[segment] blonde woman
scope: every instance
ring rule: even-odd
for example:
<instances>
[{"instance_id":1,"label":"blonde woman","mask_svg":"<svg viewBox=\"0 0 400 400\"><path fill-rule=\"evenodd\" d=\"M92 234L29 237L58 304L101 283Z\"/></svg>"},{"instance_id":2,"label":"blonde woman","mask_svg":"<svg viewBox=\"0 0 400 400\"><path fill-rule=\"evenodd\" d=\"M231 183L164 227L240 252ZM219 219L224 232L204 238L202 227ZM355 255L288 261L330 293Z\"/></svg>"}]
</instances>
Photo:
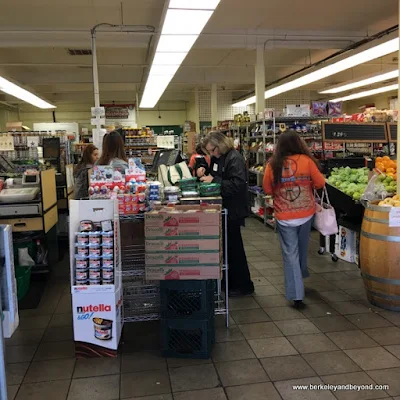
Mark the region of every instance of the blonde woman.
<instances>
[{"instance_id":1,"label":"blonde woman","mask_svg":"<svg viewBox=\"0 0 400 400\"><path fill-rule=\"evenodd\" d=\"M197 174L202 182L213 182L221 184L221 193L223 200L223 205L228 211L228 233L227 231L228 245L229 281L229 296L240 296L252 294L254 291L254 286L251 280L241 234L241 227L245 225L245 218L249 215L248 200L247 173L244 159L239 152L234 149L233 141L220 132L212 132L205 139L203 145L211 157L211 174L206 176L200 167Z\"/></svg>"}]
</instances>

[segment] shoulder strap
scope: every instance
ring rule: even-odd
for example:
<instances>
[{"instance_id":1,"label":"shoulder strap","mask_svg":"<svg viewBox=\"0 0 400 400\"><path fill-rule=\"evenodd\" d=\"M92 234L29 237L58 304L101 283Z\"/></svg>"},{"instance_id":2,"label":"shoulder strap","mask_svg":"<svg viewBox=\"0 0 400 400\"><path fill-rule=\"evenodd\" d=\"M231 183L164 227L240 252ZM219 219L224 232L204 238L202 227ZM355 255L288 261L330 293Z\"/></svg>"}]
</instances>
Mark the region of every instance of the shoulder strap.
<instances>
[{"instance_id":1,"label":"shoulder strap","mask_svg":"<svg viewBox=\"0 0 400 400\"><path fill-rule=\"evenodd\" d=\"M180 177L181 180L183 177L183 173L180 165L178 164L174 165L174 166L178 173Z\"/></svg>"}]
</instances>

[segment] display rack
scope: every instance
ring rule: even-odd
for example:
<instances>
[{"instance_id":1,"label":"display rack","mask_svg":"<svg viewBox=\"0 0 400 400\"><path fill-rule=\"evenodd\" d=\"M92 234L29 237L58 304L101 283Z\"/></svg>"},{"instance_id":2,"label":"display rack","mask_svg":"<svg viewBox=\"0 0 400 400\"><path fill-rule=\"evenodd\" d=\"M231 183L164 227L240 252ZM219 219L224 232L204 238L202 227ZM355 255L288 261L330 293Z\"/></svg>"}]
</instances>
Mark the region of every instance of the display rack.
<instances>
[{"instance_id":1,"label":"display rack","mask_svg":"<svg viewBox=\"0 0 400 400\"><path fill-rule=\"evenodd\" d=\"M251 122L246 130L246 135L244 139L243 153L247 163L249 174L255 178L255 185L249 186L249 192L251 199L251 208L252 215L262 220L265 225L275 227L273 216L273 208L267 200L262 188L262 184L264 176L264 170L267 159L272 153L266 151L267 142L272 141L274 147L276 142L275 127L275 110L270 110L270 118L265 118ZM267 129L267 122L273 123L271 129ZM261 140L258 146L253 146L254 141ZM263 209L263 215L254 209ZM254 178L249 177L249 181L254 182ZM256 168L261 165L262 170ZM253 151L252 147L257 147Z\"/></svg>"},{"instance_id":2,"label":"display rack","mask_svg":"<svg viewBox=\"0 0 400 400\"><path fill-rule=\"evenodd\" d=\"M133 242L124 236L126 235L121 234L121 252L123 293L124 303L124 323L151 321L160 319L160 298L159 281L146 281L145 276L145 252L144 229L144 214L139 215L125 216L120 216L121 233L125 229L135 232ZM221 211L224 227L223 254L223 260L222 270L225 275L224 288L221 280L217 280L217 289L215 295L215 315L226 315L226 326L229 327L228 266L227 217L227 209Z\"/></svg>"},{"instance_id":3,"label":"display rack","mask_svg":"<svg viewBox=\"0 0 400 400\"><path fill-rule=\"evenodd\" d=\"M146 281L145 276L145 251L144 228L144 214L128 216L120 216L121 233L125 229L132 230L135 234L132 240L123 236L121 239L121 251L122 273L124 308L124 322L138 322L156 320L160 319L159 306L160 306L159 285L159 281Z\"/></svg>"},{"instance_id":4,"label":"display rack","mask_svg":"<svg viewBox=\"0 0 400 400\"><path fill-rule=\"evenodd\" d=\"M337 145L334 149L330 144L326 149L326 143L324 144L320 123L315 123L319 121L329 120L329 117L308 116L304 117L291 116L287 117L277 117L274 109L268 110L268 117L251 122L245 140L246 147L244 154L249 170L249 192L251 200L252 215L260 218L266 225L276 228L274 219L272 198L265 195L262 189L262 183L264 175L265 165L268 159L273 153L279 133L288 129L287 123L310 125L310 130L306 132L299 132L300 136L305 140L314 156L320 160L324 160L327 152L343 151L342 146ZM258 140L258 145L251 145Z\"/></svg>"},{"instance_id":5,"label":"display rack","mask_svg":"<svg viewBox=\"0 0 400 400\"><path fill-rule=\"evenodd\" d=\"M56 131L55 133L42 131L25 131L23 132L6 132L0 133L1 138L6 135L11 136L13 141L12 148L4 148L0 147L0 154L6 157L7 159L15 164L15 168L14 173L21 174L28 168L46 169L46 164L54 168L61 173L65 173L65 166L72 163L71 146L71 141L66 131ZM59 154L53 156L52 154L58 142L59 144ZM56 141L48 152L46 144L50 145L49 139Z\"/></svg>"}]
</instances>

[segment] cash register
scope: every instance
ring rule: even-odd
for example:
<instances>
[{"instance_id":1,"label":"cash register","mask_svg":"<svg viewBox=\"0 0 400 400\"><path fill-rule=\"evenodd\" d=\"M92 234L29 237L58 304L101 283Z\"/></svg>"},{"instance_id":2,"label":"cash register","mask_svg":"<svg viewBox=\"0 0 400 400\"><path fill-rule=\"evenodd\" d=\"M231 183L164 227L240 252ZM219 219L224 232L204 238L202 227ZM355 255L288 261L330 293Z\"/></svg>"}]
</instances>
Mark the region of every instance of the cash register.
<instances>
[{"instance_id":1,"label":"cash register","mask_svg":"<svg viewBox=\"0 0 400 400\"><path fill-rule=\"evenodd\" d=\"M35 200L40 190L40 175L39 171L33 170L27 170L23 175L21 183L10 186L0 192L0 203L7 203L8 207L0 207L0 216L21 215L40 214L40 204L28 204Z\"/></svg>"}]
</instances>

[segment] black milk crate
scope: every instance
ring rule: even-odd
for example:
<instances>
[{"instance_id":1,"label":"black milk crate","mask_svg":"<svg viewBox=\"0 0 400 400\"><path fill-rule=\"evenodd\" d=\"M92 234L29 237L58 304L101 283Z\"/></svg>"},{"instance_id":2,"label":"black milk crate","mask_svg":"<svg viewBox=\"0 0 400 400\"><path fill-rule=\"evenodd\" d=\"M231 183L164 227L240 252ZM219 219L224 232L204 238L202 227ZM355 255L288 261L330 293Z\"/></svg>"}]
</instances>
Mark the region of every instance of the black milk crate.
<instances>
[{"instance_id":1,"label":"black milk crate","mask_svg":"<svg viewBox=\"0 0 400 400\"><path fill-rule=\"evenodd\" d=\"M182 319L161 319L161 337L162 353L164 357L202 359L206 359L210 358L213 345L215 342L215 316L213 315L209 318L204 320Z\"/></svg>"},{"instance_id":2,"label":"black milk crate","mask_svg":"<svg viewBox=\"0 0 400 400\"><path fill-rule=\"evenodd\" d=\"M160 281L160 292L161 314L162 318L170 318L205 319L214 314L215 306L215 280L187 280L183 281Z\"/></svg>"}]
</instances>

